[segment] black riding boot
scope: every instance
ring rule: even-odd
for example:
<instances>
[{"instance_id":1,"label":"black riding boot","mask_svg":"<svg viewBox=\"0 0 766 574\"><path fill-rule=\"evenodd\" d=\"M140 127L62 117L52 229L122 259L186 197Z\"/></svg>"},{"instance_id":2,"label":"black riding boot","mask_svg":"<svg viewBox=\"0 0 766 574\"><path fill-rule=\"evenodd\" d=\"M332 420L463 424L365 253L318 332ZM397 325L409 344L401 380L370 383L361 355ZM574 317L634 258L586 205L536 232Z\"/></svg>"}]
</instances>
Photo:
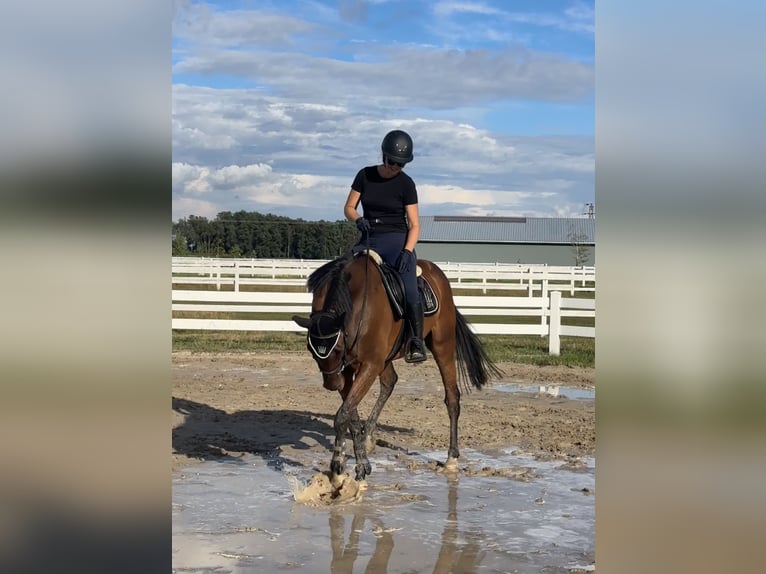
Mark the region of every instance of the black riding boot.
<instances>
[{"instance_id":1,"label":"black riding boot","mask_svg":"<svg viewBox=\"0 0 766 574\"><path fill-rule=\"evenodd\" d=\"M412 337L407 341L405 349L405 361L409 363L418 363L426 360L426 353L423 338L423 327L424 315L422 301L415 304L406 304L406 311L407 319L412 330Z\"/></svg>"}]
</instances>

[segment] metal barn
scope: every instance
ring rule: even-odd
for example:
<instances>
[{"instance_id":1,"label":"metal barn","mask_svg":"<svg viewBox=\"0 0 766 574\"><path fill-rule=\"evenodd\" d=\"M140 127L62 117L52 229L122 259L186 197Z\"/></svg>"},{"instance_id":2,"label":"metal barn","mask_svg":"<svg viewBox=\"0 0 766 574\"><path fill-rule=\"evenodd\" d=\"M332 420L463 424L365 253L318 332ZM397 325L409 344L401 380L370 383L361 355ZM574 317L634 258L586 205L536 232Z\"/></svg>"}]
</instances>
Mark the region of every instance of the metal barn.
<instances>
[{"instance_id":1,"label":"metal barn","mask_svg":"<svg viewBox=\"0 0 766 574\"><path fill-rule=\"evenodd\" d=\"M490 262L532 264L544 264L555 266L595 265L595 218L492 217L472 216L424 216L420 215L420 236L416 250L418 257L435 261L466 262Z\"/></svg>"}]
</instances>

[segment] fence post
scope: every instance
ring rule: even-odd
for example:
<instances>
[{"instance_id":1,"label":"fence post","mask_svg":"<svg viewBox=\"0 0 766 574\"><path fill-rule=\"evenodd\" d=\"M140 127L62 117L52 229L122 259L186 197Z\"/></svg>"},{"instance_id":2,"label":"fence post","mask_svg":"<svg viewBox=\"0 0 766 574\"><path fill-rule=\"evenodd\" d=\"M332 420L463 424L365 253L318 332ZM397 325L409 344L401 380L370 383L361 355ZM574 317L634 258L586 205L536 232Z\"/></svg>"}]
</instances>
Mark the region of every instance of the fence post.
<instances>
[{"instance_id":1,"label":"fence post","mask_svg":"<svg viewBox=\"0 0 766 574\"><path fill-rule=\"evenodd\" d=\"M532 268L528 268L527 270L528 278L528 295L529 297L533 297L534 287Z\"/></svg>"},{"instance_id":2,"label":"fence post","mask_svg":"<svg viewBox=\"0 0 766 574\"><path fill-rule=\"evenodd\" d=\"M554 355L560 355L560 337L561 305L561 291L551 291L550 296L549 333L549 354Z\"/></svg>"},{"instance_id":3,"label":"fence post","mask_svg":"<svg viewBox=\"0 0 766 574\"><path fill-rule=\"evenodd\" d=\"M234 291L237 292L239 291L240 277L240 270L239 261L235 261L234 264Z\"/></svg>"},{"instance_id":4,"label":"fence post","mask_svg":"<svg viewBox=\"0 0 766 574\"><path fill-rule=\"evenodd\" d=\"M549 296L547 270L545 270L543 277L544 277L541 281L541 298L548 298ZM546 320L544 313L541 319L541 325L545 326Z\"/></svg>"}]
</instances>

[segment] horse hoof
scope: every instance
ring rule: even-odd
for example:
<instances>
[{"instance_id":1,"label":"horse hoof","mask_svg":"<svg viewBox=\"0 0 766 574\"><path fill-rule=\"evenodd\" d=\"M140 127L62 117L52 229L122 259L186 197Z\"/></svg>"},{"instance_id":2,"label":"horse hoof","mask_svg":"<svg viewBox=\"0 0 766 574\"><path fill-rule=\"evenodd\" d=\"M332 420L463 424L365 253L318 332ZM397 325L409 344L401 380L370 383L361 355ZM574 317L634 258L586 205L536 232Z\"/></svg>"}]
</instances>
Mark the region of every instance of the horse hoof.
<instances>
[{"instance_id":1,"label":"horse hoof","mask_svg":"<svg viewBox=\"0 0 766 574\"><path fill-rule=\"evenodd\" d=\"M333 460L330 465L330 471L333 476L339 476L343 474L345 470L343 464L339 461Z\"/></svg>"},{"instance_id":2,"label":"horse hoof","mask_svg":"<svg viewBox=\"0 0 766 574\"><path fill-rule=\"evenodd\" d=\"M367 475L371 474L371 463L365 463L363 464L357 464L356 467L355 479L358 481L364 480Z\"/></svg>"},{"instance_id":3,"label":"horse hoof","mask_svg":"<svg viewBox=\"0 0 766 574\"><path fill-rule=\"evenodd\" d=\"M446 461L444 466L445 470L450 471L457 471L458 469L458 461L456 457L448 457Z\"/></svg>"}]
</instances>

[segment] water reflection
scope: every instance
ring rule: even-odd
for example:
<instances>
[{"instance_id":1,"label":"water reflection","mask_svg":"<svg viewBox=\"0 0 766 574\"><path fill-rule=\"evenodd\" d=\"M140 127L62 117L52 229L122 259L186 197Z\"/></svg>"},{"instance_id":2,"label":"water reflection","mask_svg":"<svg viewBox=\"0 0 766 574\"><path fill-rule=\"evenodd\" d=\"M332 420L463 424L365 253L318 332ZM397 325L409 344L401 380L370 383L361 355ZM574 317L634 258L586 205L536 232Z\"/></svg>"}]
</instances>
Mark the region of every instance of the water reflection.
<instances>
[{"instance_id":1,"label":"water reflection","mask_svg":"<svg viewBox=\"0 0 766 574\"><path fill-rule=\"evenodd\" d=\"M355 509L351 526L348 543L344 545L345 523L345 517L338 512L331 512L329 519L331 536L332 556L330 568L331 574L349 574L353 572L353 567L356 560L359 548L359 538L364 526L366 516L361 509ZM378 517L370 516L370 521L374 524L377 538L374 552L367 565L365 573L378 573L387 571L388 562L394 547L394 542L392 532L385 529L382 522Z\"/></svg>"},{"instance_id":2,"label":"water reflection","mask_svg":"<svg viewBox=\"0 0 766 574\"><path fill-rule=\"evenodd\" d=\"M521 393L546 397L570 399L571 400L595 400L595 388L591 387L573 387L551 384L553 385L536 385L538 386L510 383L497 383L491 387L495 391L514 393Z\"/></svg>"},{"instance_id":3,"label":"water reflection","mask_svg":"<svg viewBox=\"0 0 766 574\"><path fill-rule=\"evenodd\" d=\"M466 535L468 540L462 547L458 545L458 514L457 510L458 490L458 477L448 477L448 511L441 539L441 546L434 569L432 574L465 573L475 573L484 556L479 542L480 534L474 531L469 531Z\"/></svg>"},{"instance_id":4,"label":"water reflection","mask_svg":"<svg viewBox=\"0 0 766 574\"><path fill-rule=\"evenodd\" d=\"M375 548L364 570L365 574L375 574L386 573L391 555L395 545L394 536L395 529L386 527L382 519L370 507L360 506L352 509L351 527L347 543L345 539L346 517L340 509L333 510L329 516L332 556L330 567L331 574L351 574L358 556L360 537L364 531L365 521L368 520L376 537ZM463 533L466 540L459 544L458 501L458 477L447 477L448 497L448 506L441 537L441 543L432 572L434 574L475 574L485 555L481 548L482 532L473 530Z\"/></svg>"}]
</instances>

